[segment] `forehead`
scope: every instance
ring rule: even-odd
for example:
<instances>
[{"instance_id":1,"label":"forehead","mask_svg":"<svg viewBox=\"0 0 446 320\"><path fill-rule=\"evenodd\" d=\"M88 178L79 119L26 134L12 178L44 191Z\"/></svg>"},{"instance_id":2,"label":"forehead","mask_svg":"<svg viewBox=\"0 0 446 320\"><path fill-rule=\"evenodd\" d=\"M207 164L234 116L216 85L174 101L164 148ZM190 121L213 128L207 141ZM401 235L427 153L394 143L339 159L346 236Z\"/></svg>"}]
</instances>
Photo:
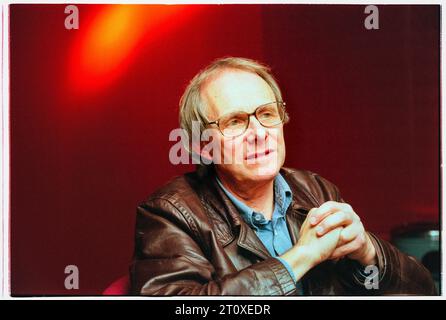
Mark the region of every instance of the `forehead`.
<instances>
[{"instance_id":1,"label":"forehead","mask_svg":"<svg viewBox=\"0 0 446 320\"><path fill-rule=\"evenodd\" d=\"M208 113L210 117L217 116L228 113L241 110L242 111L251 112L256 106L274 101L275 97L273 91L265 80L256 74L251 72L232 69L227 69L221 71L204 85L201 94L208 107Z\"/></svg>"}]
</instances>

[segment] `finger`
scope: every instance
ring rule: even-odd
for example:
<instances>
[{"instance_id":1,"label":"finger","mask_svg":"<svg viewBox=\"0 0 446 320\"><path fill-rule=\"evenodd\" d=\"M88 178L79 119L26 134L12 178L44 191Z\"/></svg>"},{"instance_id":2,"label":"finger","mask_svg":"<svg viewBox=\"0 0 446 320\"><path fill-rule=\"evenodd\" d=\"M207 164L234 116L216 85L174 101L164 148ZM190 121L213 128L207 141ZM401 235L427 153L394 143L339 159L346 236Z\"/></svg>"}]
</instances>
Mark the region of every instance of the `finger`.
<instances>
[{"instance_id":1,"label":"finger","mask_svg":"<svg viewBox=\"0 0 446 320\"><path fill-rule=\"evenodd\" d=\"M317 225L318 223L331 214L339 210L336 206L329 207L327 204L325 207L321 207L317 208L316 209L312 216L310 220L310 225L313 226Z\"/></svg>"},{"instance_id":2,"label":"finger","mask_svg":"<svg viewBox=\"0 0 446 320\"><path fill-rule=\"evenodd\" d=\"M311 227L311 221L313 217L313 215L317 212L318 208L312 208L308 213L306 218L304 222L304 225L308 224L309 222Z\"/></svg>"},{"instance_id":3,"label":"finger","mask_svg":"<svg viewBox=\"0 0 446 320\"><path fill-rule=\"evenodd\" d=\"M340 211L353 211L350 205L333 201L328 201L324 203L318 208L317 212L314 213L310 222L312 226L316 225L325 218L329 215L335 212Z\"/></svg>"},{"instance_id":4,"label":"finger","mask_svg":"<svg viewBox=\"0 0 446 320\"><path fill-rule=\"evenodd\" d=\"M316 232L318 236L322 236L326 233L338 227L346 226L350 225L353 221L353 215L349 212L339 211L337 212L332 214L327 217L321 222L318 224L316 228Z\"/></svg>"},{"instance_id":5,"label":"finger","mask_svg":"<svg viewBox=\"0 0 446 320\"><path fill-rule=\"evenodd\" d=\"M353 240L335 249L330 258L331 259L337 259L352 253L356 251L362 247L365 241L364 235L362 234L358 236Z\"/></svg>"},{"instance_id":6,"label":"finger","mask_svg":"<svg viewBox=\"0 0 446 320\"><path fill-rule=\"evenodd\" d=\"M361 222L360 221L356 221L354 220L352 224L349 225L344 228L343 229L340 236L340 243L343 244L353 241L357 236L361 234L365 231L363 226Z\"/></svg>"}]
</instances>

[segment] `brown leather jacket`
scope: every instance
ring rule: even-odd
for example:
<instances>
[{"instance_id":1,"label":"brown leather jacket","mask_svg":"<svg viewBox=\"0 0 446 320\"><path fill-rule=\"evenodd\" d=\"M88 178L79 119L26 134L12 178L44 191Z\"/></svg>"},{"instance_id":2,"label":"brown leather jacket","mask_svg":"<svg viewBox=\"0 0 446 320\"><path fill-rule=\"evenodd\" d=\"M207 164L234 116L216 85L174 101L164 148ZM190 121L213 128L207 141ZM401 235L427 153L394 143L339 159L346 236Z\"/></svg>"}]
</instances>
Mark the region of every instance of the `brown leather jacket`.
<instances>
[{"instance_id":1,"label":"brown leather jacket","mask_svg":"<svg viewBox=\"0 0 446 320\"><path fill-rule=\"evenodd\" d=\"M130 272L133 294L156 295L291 295L296 293L294 281L282 263L272 257L254 232L244 221L231 201L217 184L212 169L201 169L174 179L150 196L148 200L137 208L137 214L134 257ZM376 249L379 263L379 289L367 289L353 271L357 265L347 258L336 261L326 261L313 268L301 279L305 295L382 295L405 294L436 295L435 286L429 272L413 258L402 253L390 244L370 234ZM281 173L292 190L293 200L286 214L287 224L293 244L297 242L299 229L310 209L330 200L342 201L337 188L325 179L311 172L282 168Z\"/></svg>"}]
</instances>

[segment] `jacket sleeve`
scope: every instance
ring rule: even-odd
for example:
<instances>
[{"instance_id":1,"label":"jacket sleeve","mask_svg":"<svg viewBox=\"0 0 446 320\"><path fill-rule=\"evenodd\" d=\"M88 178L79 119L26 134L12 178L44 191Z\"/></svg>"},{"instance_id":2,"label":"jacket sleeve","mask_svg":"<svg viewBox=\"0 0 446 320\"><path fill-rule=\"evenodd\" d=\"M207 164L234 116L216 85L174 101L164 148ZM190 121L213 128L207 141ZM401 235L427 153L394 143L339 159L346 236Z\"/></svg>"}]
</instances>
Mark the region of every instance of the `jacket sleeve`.
<instances>
[{"instance_id":1,"label":"jacket sleeve","mask_svg":"<svg viewBox=\"0 0 446 320\"><path fill-rule=\"evenodd\" d=\"M133 294L150 295L290 295L296 290L294 280L281 262L274 258L267 259L237 272L231 273L219 278L211 261L212 257L205 243L199 238L196 224L185 213L181 211L166 199L153 199L137 208L134 260L130 268L131 285Z\"/></svg>"},{"instance_id":2,"label":"jacket sleeve","mask_svg":"<svg viewBox=\"0 0 446 320\"><path fill-rule=\"evenodd\" d=\"M366 267L347 259L343 259L338 265L342 274L347 275L344 284L348 286L349 290L352 294L371 295L438 295L435 284L429 271L419 262L414 257L404 254L388 242L377 237L370 232L368 233L377 252L377 272L373 272L372 269L368 272L364 272ZM362 276L357 272L358 268L363 268Z\"/></svg>"},{"instance_id":3,"label":"jacket sleeve","mask_svg":"<svg viewBox=\"0 0 446 320\"><path fill-rule=\"evenodd\" d=\"M370 233L371 238L374 245L377 250L378 266L380 272L381 292L385 295L435 295L437 294L435 284L429 271L418 261L413 257L403 253L386 241L382 240Z\"/></svg>"},{"instance_id":4,"label":"jacket sleeve","mask_svg":"<svg viewBox=\"0 0 446 320\"><path fill-rule=\"evenodd\" d=\"M341 260L338 264L339 274L344 276L344 285L348 287L348 292L364 295L438 295L432 276L429 271L418 261L414 258L403 253L387 241L380 239L372 233L367 232L376 250L378 265L376 266L378 269L377 286L372 286L372 268L370 273L363 272L358 272L358 268L366 268L355 262L346 258ZM329 197L339 202L345 202L341 196L337 187L332 183L316 174L316 179L320 181L320 184L325 186L324 190L331 190ZM366 277L357 276L365 273L369 275ZM366 278L368 278L369 286L365 285Z\"/></svg>"}]
</instances>

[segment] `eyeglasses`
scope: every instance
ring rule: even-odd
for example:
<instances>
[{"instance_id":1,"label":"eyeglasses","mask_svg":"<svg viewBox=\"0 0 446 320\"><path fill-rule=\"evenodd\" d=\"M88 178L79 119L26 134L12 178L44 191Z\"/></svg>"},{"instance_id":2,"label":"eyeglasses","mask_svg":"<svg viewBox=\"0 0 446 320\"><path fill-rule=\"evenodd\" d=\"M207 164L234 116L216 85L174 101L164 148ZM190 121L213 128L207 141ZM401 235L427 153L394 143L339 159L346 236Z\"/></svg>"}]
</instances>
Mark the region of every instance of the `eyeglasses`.
<instances>
[{"instance_id":1,"label":"eyeglasses","mask_svg":"<svg viewBox=\"0 0 446 320\"><path fill-rule=\"evenodd\" d=\"M271 102L258 106L252 113L240 112L235 112L225 115L215 121L207 123L209 124L207 125L216 124L224 137L236 137L243 134L249 126L250 118L253 114L261 125L268 128L276 126L284 122L286 116L285 107L285 102Z\"/></svg>"}]
</instances>

